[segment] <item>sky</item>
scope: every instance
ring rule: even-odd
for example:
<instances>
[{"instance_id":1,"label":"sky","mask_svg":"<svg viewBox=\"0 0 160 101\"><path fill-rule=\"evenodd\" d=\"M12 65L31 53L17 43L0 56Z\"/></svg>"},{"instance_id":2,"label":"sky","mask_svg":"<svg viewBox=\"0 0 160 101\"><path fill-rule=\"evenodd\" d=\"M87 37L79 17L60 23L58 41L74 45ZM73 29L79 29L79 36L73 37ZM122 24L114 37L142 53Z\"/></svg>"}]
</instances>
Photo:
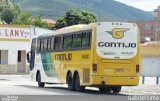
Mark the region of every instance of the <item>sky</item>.
<instances>
[{"instance_id":1,"label":"sky","mask_svg":"<svg viewBox=\"0 0 160 101\"><path fill-rule=\"evenodd\" d=\"M134 7L137 8L141 9L145 11L153 11L158 8L158 4L160 7L160 0L116 0L114 1L118 1L123 3Z\"/></svg>"}]
</instances>

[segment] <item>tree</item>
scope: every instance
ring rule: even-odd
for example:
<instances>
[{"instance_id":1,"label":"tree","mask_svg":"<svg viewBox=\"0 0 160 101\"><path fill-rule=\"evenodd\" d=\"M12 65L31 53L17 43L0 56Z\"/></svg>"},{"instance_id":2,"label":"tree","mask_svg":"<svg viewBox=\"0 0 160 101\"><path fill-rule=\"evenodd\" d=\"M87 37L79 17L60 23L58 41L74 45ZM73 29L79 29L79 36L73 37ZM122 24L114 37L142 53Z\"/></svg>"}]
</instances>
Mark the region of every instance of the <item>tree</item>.
<instances>
[{"instance_id":1,"label":"tree","mask_svg":"<svg viewBox=\"0 0 160 101\"><path fill-rule=\"evenodd\" d=\"M7 9L4 9L1 15L2 15L1 19L5 21L6 23L10 24L15 17L12 9L5 8Z\"/></svg>"},{"instance_id":2,"label":"tree","mask_svg":"<svg viewBox=\"0 0 160 101\"><path fill-rule=\"evenodd\" d=\"M80 24L86 24L93 23L97 21L96 18L96 16L90 12L86 11L81 10L83 11L78 11L74 9L69 9L66 13L66 15L62 17L58 18L58 19L55 26L56 28L60 28L73 25Z\"/></svg>"},{"instance_id":3,"label":"tree","mask_svg":"<svg viewBox=\"0 0 160 101\"><path fill-rule=\"evenodd\" d=\"M1 0L0 3L0 16L1 20L2 20L9 24L14 20L12 19L15 19L20 12L19 6L18 6L14 4L8 0Z\"/></svg>"},{"instance_id":4,"label":"tree","mask_svg":"<svg viewBox=\"0 0 160 101\"><path fill-rule=\"evenodd\" d=\"M39 27L51 29L52 27L52 26L48 24L48 23L41 20L41 17L33 17L31 13L27 12L21 12L17 18L13 20L12 24L28 25L31 25Z\"/></svg>"}]
</instances>

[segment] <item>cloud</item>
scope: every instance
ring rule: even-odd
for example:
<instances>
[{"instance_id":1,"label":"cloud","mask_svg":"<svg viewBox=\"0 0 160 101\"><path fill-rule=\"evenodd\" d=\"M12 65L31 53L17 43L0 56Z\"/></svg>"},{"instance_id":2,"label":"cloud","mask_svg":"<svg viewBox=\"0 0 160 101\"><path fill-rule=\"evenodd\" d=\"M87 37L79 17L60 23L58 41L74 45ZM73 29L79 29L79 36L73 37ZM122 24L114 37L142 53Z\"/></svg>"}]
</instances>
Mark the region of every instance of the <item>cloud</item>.
<instances>
[{"instance_id":1,"label":"cloud","mask_svg":"<svg viewBox=\"0 0 160 101\"><path fill-rule=\"evenodd\" d=\"M133 7L141 9L147 11L153 11L153 10L158 8L158 4L160 7L160 0L114 0L117 1L127 4L126 5L134 6Z\"/></svg>"}]
</instances>

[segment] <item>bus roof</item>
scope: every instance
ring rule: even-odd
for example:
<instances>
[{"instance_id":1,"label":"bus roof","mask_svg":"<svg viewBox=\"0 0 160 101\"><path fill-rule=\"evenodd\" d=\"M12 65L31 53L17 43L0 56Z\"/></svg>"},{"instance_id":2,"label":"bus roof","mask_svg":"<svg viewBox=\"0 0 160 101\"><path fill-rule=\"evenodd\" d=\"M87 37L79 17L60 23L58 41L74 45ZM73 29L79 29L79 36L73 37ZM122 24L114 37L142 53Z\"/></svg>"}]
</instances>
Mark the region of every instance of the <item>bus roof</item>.
<instances>
[{"instance_id":1,"label":"bus roof","mask_svg":"<svg viewBox=\"0 0 160 101\"><path fill-rule=\"evenodd\" d=\"M77 31L84 30L88 30L92 28L92 26L94 23L90 24L80 24L66 27L60 29L55 31L55 32L47 34L41 35L38 37L46 37L44 36L48 37L46 36L58 35L66 33L71 33Z\"/></svg>"},{"instance_id":2,"label":"bus roof","mask_svg":"<svg viewBox=\"0 0 160 101\"><path fill-rule=\"evenodd\" d=\"M55 32L50 33L38 36L41 37L45 37L49 36L47 37L54 35L58 35L66 33L70 33L78 31L88 30L93 28L93 26L97 25L95 24L98 23L106 23L119 24L117 23L122 24L123 23L127 24L131 24L131 23L126 22L128 23L124 22L97 22L96 23L86 24L80 24L66 27L60 29L55 31ZM133 24L135 25L136 24L132 23Z\"/></svg>"}]
</instances>

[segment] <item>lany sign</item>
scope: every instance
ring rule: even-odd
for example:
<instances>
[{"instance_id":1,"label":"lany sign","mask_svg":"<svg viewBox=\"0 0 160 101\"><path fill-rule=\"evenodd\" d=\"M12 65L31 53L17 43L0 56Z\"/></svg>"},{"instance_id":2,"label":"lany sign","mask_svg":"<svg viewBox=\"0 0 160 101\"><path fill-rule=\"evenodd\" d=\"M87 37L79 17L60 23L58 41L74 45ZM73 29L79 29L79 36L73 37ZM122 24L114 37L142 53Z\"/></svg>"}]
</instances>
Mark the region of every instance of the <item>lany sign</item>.
<instances>
[{"instance_id":1,"label":"lany sign","mask_svg":"<svg viewBox=\"0 0 160 101\"><path fill-rule=\"evenodd\" d=\"M30 39L31 33L30 27L19 28L5 27L0 27L0 38L6 39L4 38L9 39L7 38L16 39Z\"/></svg>"}]
</instances>

